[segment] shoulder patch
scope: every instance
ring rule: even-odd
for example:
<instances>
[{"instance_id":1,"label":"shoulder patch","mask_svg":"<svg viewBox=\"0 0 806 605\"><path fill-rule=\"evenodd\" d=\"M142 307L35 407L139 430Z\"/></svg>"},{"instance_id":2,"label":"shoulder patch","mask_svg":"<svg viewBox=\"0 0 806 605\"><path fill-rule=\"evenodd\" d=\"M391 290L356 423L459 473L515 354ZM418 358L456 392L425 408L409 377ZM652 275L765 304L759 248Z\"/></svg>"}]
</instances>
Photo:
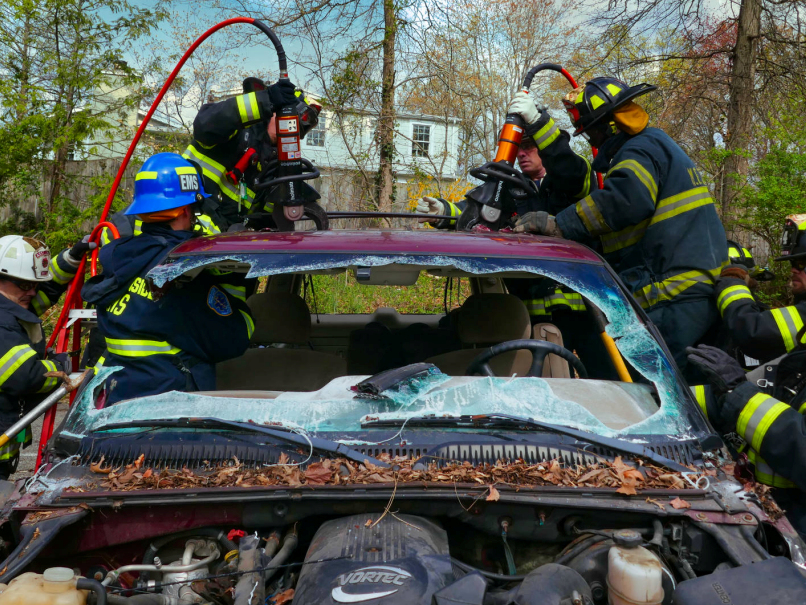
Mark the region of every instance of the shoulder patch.
<instances>
[{"instance_id":1,"label":"shoulder patch","mask_svg":"<svg viewBox=\"0 0 806 605\"><path fill-rule=\"evenodd\" d=\"M228 316L232 314L232 307L228 298L225 293L216 286L212 286L209 291L207 299L207 304L210 309L220 316Z\"/></svg>"}]
</instances>

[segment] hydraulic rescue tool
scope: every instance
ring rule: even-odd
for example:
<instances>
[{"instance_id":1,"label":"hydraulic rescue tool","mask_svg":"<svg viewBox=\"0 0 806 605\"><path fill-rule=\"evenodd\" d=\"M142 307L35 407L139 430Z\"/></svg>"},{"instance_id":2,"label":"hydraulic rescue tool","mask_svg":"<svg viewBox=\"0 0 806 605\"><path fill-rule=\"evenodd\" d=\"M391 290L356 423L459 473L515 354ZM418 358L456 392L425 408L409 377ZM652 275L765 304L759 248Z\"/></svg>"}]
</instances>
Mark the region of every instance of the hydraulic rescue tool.
<instances>
[{"instance_id":1,"label":"hydraulic rescue tool","mask_svg":"<svg viewBox=\"0 0 806 605\"><path fill-rule=\"evenodd\" d=\"M466 194L467 205L457 222L457 230L472 230L476 229L497 231L514 224L513 219L516 202L538 194L537 185L525 175L514 167L518 150L526 129L526 125L518 114L507 114L499 136L497 152L494 160L470 171L470 175L484 182ZM573 77L559 65L551 63L542 63L530 69L525 76L521 91L528 93L535 75L541 71L548 70L561 73L575 89L577 84Z\"/></svg>"}]
</instances>

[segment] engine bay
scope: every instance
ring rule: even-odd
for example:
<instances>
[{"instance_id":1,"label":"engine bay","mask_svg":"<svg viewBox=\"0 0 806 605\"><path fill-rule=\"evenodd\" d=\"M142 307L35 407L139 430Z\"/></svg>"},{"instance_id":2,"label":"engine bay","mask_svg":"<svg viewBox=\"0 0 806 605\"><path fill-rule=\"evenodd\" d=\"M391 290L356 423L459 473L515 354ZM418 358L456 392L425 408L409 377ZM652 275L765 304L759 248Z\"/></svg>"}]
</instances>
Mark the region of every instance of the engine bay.
<instances>
[{"instance_id":1,"label":"engine bay","mask_svg":"<svg viewBox=\"0 0 806 605\"><path fill-rule=\"evenodd\" d=\"M510 605L634 605L752 604L794 602L793 594L806 594L806 577L789 558L787 543L772 525L722 525L692 522L688 517L657 517L620 512L588 514L581 510L519 506L492 506L474 511L472 504L463 514L434 516L388 509L326 517L313 515L278 526L204 526L127 542L117 536L117 546L77 552L71 557L60 554L75 548L78 530L66 530L62 541L43 551L20 575L0 587L0 605L19 603L114 605L272 605L315 605L371 602L392 605ZM746 564L752 564L755 582L747 582Z\"/></svg>"}]
</instances>

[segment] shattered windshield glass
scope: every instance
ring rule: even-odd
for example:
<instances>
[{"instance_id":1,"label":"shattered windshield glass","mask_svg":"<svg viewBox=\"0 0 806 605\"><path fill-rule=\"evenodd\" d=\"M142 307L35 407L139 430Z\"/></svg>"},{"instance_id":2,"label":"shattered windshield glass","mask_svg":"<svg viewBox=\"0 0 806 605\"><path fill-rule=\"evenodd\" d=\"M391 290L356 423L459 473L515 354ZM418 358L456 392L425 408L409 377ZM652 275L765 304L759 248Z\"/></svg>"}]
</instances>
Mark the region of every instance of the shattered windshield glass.
<instances>
[{"instance_id":1,"label":"shattered windshield glass","mask_svg":"<svg viewBox=\"0 0 806 605\"><path fill-rule=\"evenodd\" d=\"M217 396L213 393L198 394L174 392L122 402L104 409L96 409L91 387L80 397L65 424L62 434L78 436L112 423L154 419L208 416L231 420L281 424L309 431L359 431L363 421L375 419L402 419L430 414L443 415L509 414L590 431L606 436L668 435L677 439L687 439L708 430L699 415L693 412L664 352L646 329L605 267L587 263L509 258L335 254L247 254L222 257L201 256L180 258L172 264L156 267L150 274L157 286L212 263L235 263L250 267L247 278L392 264L451 268L474 275L526 273L549 278L581 294L602 310L609 322L607 331L628 363L650 382L645 384L592 380L521 377L453 377L434 371L376 399L358 398L351 388L367 376L341 376L315 392L288 392ZM104 368L92 383L98 387L115 368Z\"/></svg>"}]
</instances>

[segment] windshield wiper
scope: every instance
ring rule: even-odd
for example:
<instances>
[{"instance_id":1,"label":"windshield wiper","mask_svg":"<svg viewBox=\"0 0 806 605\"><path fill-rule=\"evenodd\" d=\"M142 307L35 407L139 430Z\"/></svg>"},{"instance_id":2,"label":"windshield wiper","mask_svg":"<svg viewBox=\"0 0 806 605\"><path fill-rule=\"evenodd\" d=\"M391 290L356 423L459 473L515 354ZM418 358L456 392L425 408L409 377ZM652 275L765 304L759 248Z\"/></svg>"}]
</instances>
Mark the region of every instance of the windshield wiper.
<instances>
[{"instance_id":1,"label":"windshield wiper","mask_svg":"<svg viewBox=\"0 0 806 605\"><path fill-rule=\"evenodd\" d=\"M407 419L373 420L362 423L363 428L400 427L405 423L407 427L419 426L486 429L497 428L506 428L516 430L529 430L538 429L572 437L593 445L598 445L622 453L641 457L657 464L678 472L692 472L690 468L684 466L655 452L646 446L615 438L610 438L564 426L506 414L485 414L481 415L445 417L435 416L414 417Z\"/></svg>"},{"instance_id":2,"label":"windshield wiper","mask_svg":"<svg viewBox=\"0 0 806 605\"><path fill-rule=\"evenodd\" d=\"M231 421L210 417L182 417L184 418L168 419L140 420L106 424L90 432L95 433L108 430L134 428L158 428L162 427L173 428L224 428L262 434L279 441L308 448L312 446L315 451L341 456L362 465L365 461L377 466L389 467L389 464L344 445L333 441L311 436L303 436L286 427L278 426L270 427L244 422Z\"/></svg>"}]
</instances>

